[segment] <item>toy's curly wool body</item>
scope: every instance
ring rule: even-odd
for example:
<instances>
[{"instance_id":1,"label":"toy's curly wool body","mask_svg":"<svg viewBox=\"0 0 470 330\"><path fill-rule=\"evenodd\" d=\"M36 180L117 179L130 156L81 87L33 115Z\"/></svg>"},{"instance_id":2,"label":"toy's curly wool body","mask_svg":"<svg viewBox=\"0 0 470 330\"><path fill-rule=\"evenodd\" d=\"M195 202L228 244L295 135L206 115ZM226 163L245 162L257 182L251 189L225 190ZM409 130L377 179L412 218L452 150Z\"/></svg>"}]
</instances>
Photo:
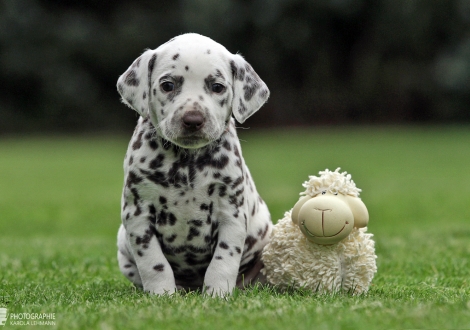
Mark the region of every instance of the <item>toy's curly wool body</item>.
<instances>
[{"instance_id":1,"label":"toy's curly wool body","mask_svg":"<svg viewBox=\"0 0 470 330\"><path fill-rule=\"evenodd\" d=\"M284 217L275 226L270 239L270 243L264 248L262 257L265 267L262 271L266 276L269 283L285 289L289 287L310 289L318 293L324 293L335 292L343 290L355 294L367 292L376 270L376 257L372 234L366 233L367 228L353 228L352 232L344 239L338 243L331 245L323 245L312 243L303 235L298 226L291 221L291 212L286 212ZM310 176L308 181L303 184L307 190L301 195L315 196L323 192L339 193L357 197L361 190L357 188L346 172L340 174L338 169L334 172L326 170L320 173L320 177Z\"/></svg>"},{"instance_id":2,"label":"toy's curly wool body","mask_svg":"<svg viewBox=\"0 0 470 330\"><path fill-rule=\"evenodd\" d=\"M376 271L374 240L371 239L372 235L365 232L366 228L354 229L346 239L334 245L311 244L291 220L291 213L287 212L284 217L275 226L271 236L271 241L264 249L262 258L265 265L263 272L267 277L268 282L283 288L291 287L298 288L309 288L319 293L334 292L342 290L357 294L367 291Z\"/></svg>"}]
</instances>

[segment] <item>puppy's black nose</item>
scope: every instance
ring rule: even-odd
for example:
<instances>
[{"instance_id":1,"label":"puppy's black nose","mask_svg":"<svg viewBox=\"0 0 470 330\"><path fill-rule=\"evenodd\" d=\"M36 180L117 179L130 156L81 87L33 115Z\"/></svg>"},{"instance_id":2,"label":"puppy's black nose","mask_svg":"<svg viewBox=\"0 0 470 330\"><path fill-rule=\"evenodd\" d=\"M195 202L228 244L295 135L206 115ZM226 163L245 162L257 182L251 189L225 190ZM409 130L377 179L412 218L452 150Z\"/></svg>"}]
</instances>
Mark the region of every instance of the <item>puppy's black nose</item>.
<instances>
[{"instance_id":1,"label":"puppy's black nose","mask_svg":"<svg viewBox=\"0 0 470 330\"><path fill-rule=\"evenodd\" d=\"M202 114L198 111L189 111L184 114L182 119L184 128L191 131L197 131L201 129L203 127L204 123L204 118Z\"/></svg>"}]
</instances>

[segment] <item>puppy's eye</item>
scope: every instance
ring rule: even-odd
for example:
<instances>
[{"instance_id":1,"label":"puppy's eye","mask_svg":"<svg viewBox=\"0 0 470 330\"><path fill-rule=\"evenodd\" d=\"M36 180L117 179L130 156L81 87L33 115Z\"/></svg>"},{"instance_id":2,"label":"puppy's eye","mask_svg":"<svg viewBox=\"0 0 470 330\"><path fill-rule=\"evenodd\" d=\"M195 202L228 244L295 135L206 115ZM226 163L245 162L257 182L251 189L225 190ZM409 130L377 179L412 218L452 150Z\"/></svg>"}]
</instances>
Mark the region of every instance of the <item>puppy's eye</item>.
<instances>
[{"instance_id":1,"label":"puppy's eye","mask_svg":"<svg viewBox=\"0 0 470 330\"><path fill-rule=\"evenodd\" d=\"M160 85L162 90L165 92L170 92L174 90L174 84L171 82L166 81L164 82Z\"/></svg>"},{"instance_id":2,"label":"puppy's eye","mask_svg":"<svg viewBox=\"0 0 470 330\"><path fill-rule=\"evenodd\" d=\"M222 86L224 85L218 83L214 83L211 88L212 92L217 93L217 94L221 93L225 90L225 86Z\"/></svg>"}]
</instances>

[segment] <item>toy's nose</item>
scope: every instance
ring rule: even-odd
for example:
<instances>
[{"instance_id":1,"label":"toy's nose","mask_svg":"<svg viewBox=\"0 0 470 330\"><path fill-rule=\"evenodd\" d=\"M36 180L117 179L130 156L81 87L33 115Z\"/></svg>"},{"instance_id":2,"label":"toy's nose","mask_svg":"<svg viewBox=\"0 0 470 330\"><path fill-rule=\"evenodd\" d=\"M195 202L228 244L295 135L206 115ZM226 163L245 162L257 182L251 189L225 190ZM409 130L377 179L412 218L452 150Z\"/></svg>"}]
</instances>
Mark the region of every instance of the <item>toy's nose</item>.
<instances>
[{"instance_id":1,"label":"toy's nose","mask_svg":"<svg viewBox=\"0 0 470 330\"><path fill-rule=\"evenodd\" d=\"M299 219L300 223L309 234L318 237L332 237L337 235L343 231L346 227L346 225L353 224L354 222L353 216L347 204L334 197L323 197L314 198L304 204L299 214Z\"/></svg>"},{"instance_id":2,"label":"toy's nose","mask_svg":"<svg viewBox=\"0 0 470 330\"><path fill-rule=\"evenodd\" d=\"M326 208L321 209L323 208L316 208L314 209L322 212L331 211L332 211L332 209Z\"/></svg>"}]
</instances>

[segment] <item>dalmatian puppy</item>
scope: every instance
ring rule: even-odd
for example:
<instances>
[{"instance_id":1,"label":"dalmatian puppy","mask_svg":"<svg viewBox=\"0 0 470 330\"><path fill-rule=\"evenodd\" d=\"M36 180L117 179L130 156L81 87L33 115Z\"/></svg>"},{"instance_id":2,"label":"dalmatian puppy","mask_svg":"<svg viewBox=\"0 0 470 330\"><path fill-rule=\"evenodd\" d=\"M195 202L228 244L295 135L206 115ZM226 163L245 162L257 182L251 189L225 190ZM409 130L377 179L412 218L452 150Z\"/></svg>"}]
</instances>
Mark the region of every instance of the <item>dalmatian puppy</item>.
<instances>
[{"instance_id":1,"label":"dalmatian puppy","mask_svg":"<svg viewBox=\"0 0 470 330\"><path fill-rule=\"evenodd\" d=\"M178 36L154 50L147 50L120 76L117 86L123 102L140 114L136 129L129 144L124 163L125 179L122 197L122 222L118 234L118 261L121 272L134 284L153 294L173 293L178 289L201 289L210 294L221 296L231 293L235 286L241 287L263 279L259 271L263 267L260 258L262 249L268 241L272 227L269 211L257 191L242 155L233 117L241 124L265 103L269 96L268 88L242 56L231 53L221 45L206 37L192 33Z\"/></svg>"}]
</instances>

